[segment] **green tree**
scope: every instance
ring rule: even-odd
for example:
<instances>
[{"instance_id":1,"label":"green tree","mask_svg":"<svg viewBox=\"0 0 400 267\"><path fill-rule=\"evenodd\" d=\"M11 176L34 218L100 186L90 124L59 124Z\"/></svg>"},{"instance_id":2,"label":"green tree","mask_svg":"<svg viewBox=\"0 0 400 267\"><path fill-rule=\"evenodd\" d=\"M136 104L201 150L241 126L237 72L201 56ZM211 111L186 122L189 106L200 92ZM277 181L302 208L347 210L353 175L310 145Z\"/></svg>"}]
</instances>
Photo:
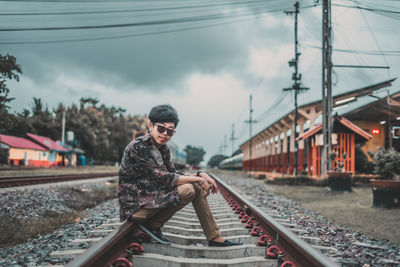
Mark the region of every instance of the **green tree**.
<instances>
[{"instance_id":1,"label":"green tree","mask_svg":"<svg viewBox=\"0 0 400 267\"><path fill-rule=\"evenodd\" d=\"M59 140L61 133L61 120L57 122L53 112L49 111L47 105L39 98L34 97L32 106L31 110L33 115L28 119L33 128L34 128L33 133L36 134L48 137L54 140Z\"/></svg>"},{"instance_id":2,"label":"green tree","mask_svg":"<svg viewBox=\"0 0 400 267\"><path fill-rule=\"evenodd\" d=\"M219 154L212 156L211 158L208 162L207 165L212 168L218 166L220 162L229 157L227 157L227 156Z\"/></svg>"},{"instance_id":3,"label":"green tree","mask_svg":"<svg viewBox=\"0 0 400 267\"><path fill-rule=\"evenodd\" d=\"M187 163L193 166L195 166L199 165L200 162L203 161L203 157L205 154L206 153L202 147L193 147L189 145L187 145L184 150L186 152L187 156Z\"/></svg>"},{"instance_id":4,"label":"green tree","mask_svg":"<svg viewBox=\"0 0 400 267\"><path fill-rule=\"evenodd\" d=\"M133 132L141 129L145 122L142 116L123 115L126 111L122 108L113 106L109 107L100 103L96 100L91 98L81 98L79 107L74 104L69 107L64 107L61 103L54 111L56 120L61 126L61 120L64 110L66 114L66 130L75 132L75 140L71 145L82 148L89 159L93 159L97 163L113 163L121 160L126 145L132 140Z\"/></svg>"},{"instance_id":5,"label":"green tree","mask_svg":"<svg viewBox=\"0 0 400 267\"><path fill-rule=\"evenodd\" d=\"M13 126L15 120L15 116L8 113L9 106L7 105L14 99L9 97L8 96L10 90L7 86L6 80L13 80L19 81L19 74L23 74L21 68L16 62L16 58L8 54L4 56L0 54L0 119L1 117L0 124L0 132L4 133Z\"/></svg>"}]
</instances>

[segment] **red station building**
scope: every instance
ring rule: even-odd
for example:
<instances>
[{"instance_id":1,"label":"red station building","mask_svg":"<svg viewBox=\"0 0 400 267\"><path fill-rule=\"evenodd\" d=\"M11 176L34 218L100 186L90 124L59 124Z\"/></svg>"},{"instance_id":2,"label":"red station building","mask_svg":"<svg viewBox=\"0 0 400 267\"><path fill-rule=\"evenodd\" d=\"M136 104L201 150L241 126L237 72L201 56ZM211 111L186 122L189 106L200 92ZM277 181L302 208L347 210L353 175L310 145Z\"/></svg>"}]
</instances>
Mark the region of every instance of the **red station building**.
<instances>
[{"instance_id":1,"label":"red station building","mask_svg":"<svg viewBox=\"0 0 400 267\"><path fill-rule=\"evenodd\" d=\"M333 97L334 108L348 106L352 109L340 109L340 116L334 116L334 130L332 134L333 151L338 153L339 160L343 160L342 156L345 152L348 157L345 161L345 170L355 173L355 145L359 144L368 158L372 160L368 152L374 152L381 148L393 147L400 151L400 138L394 134L395 130L400 128L400 91L381 97L375 97L373 93L384 88L391 86L394 79L383 82L337 95ZM244 143L239 146L243 152L243 169L256 173L269 173L294 174L294 156L295 142L298 142L298 173L304 172L311 176L317 177L321 176L320 169L321 162L320 151L322 144L322 126L315 123L321 118L322 110L322 105L320 100L298 107L297 134L297 141L292 133L294 129L294 110L281 117L258 133ZM250 143L252 155L250 160ZM353 103L358 101L358 107Z\"/></svg>"}]
</instances>

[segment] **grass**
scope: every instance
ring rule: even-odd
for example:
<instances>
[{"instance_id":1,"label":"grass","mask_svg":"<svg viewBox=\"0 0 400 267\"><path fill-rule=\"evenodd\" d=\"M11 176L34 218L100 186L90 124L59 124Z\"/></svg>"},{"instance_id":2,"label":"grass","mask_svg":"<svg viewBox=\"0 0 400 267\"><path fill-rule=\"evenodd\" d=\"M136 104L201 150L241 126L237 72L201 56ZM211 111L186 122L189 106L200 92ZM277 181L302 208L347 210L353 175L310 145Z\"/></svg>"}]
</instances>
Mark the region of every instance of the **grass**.
<instances>
[{"instance_id":1,"label":"grass","mask_svg":"<svg viewBox=\"0 0 400 267\"><path fill-rule=\"evenodd\" d=\"M52 232L62 226L62 225L75 222L77 219L81 217L81 212L69 212L71 213L58 214L55 216L45 216L42 218L30 221L24 222L18 219L7 217L9 216L0 216L0 227L2 230L0 234L0 248L9 246L25 242L30 238L36 237L37 235Z\"/></svg>"},{"instance_id":2,"label":"grass","mask_svg":"<svg viewBox=\"0 0 400 267\"><path fill-rule=\"evenodd\" d=\"M95 207L96 206L107 200L115 198L117 194L116 185L109 183L105 187L99 188L93 188L89 190L84 190L77 188L67 188L69 197L70 198L65 200L65 204L73 211L60 214L50 210L45 211L43 216L40 218L27 221L22 221L16 218L12 218L4 215L0 216L0 248L6 247L22 243L41 234L51 233L65 224L76 223L78 222L87 215L86 209Z\"/></svg>"}]
</instances>

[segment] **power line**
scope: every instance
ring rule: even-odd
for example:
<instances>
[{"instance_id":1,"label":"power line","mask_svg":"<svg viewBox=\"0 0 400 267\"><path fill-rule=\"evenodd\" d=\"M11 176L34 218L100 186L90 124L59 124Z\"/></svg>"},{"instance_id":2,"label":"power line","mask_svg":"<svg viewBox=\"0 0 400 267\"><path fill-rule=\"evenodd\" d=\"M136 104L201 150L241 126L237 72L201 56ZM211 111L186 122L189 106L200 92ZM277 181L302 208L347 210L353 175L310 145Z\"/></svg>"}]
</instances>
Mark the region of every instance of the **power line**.
<instances>
[{"instance_id":1,"label":"power line","mask_svg":"<svg viewBox=\"0 0 400 267\"><path fill-rule=\"evenodd\" d=\"M183 6L168 7L158 8L131 9L117 10L100 10L78 11L52 12L38 12L6 13L0 13L0 16L34 16L41 15L39 16L54 15L79 15L98 14L121 13L147 12L154 11L178 10L191 9L201 8L208 7L224 7L240 5L246 4L246 5L250 4L259 3L265 3L265 1L259 0L255 1L231 2L229 2L214 4L201 5Z\"/></svg>"},{"instance_id":2,"label":"power line","mask_svg":"<svg viewBox=\"0 0 400 267\"><path fill-rule=\"evenodd\" d=\"M379 49L380 53L382 56L387 66L389 66L390 65L387 60L384 54L383 53L381 48L375 36L375 35L371 29L369 24L361 9L360 8L360 12L373 38L378 49ZM388 75L390 78L390 70L388 70Z\"/></svg>"},{"instance_id":3,"label":"power line","mask_svg":"<svg viewBox=\"0 0 400 267\"><path fill-rule=\"evenodd\" d=\"M0 42L0 44L40 44L61 43L65 43L87 41L94 41L103 40L118 39L147 36L177 32L200 29L218 26L234 23L248 21L253 19L253 17L248 18L228 21L219 23L215 23L204 25L185 27L177 28L173 29L161 30L129 34L117 35L102 36L96 37L84 37L69 39L47 40L23 41L6 41ZM266 14L260 16L266 16Z\"/></svg>"},{"instance_id":4,"label":"power line","mask_svg":"<svg viewBox=\"0 0 400 267\"><path fill-rule=\"evenodd\" d=\"M358 6L360 5L355 6L351 6L338 4L332 4L332 5L340 7L353 8L366 10L383 16L394 19L399 20L400 20L400 11L389 10L373 8Z\"/></svg>"},{"instance_id":5,"label":"power line","mask_svg":"<svg viewBox=\"0 0 400 267\"><path fill-rule=\"evenodd\" d=\"M380 56L381 55L381 51L373 50L359 50L347 49L343 49L333 48L332 50L336 52L347 53L357 53L369 55L376 55ZM400 50L382 50L382 53L386 56L400 56ZM307 44L305 44L302 46L317 49L323 49L319 46L311 45Z\"/></svg>"},{"instance_id":6,"label":"power line","mask_svg":"<svg viewBox=\"0 0 400 267\"><path fill-rule=\"evenodd\" d=\"M338 4L332 4L332 6L344 7L349 8L354 8L362 10L365 10L373 12L378 12L394 14L400 14L400 11L389 10L383 9L374 8L364 7L359 5L353 6ZM357 3L359 2L352 1L352 2Z\"/></svg>"},{"instance_id":7,"label":"power line","mask_svg":"<svg viewBox=\"0 0 400 267\"><path fill-rule=\"evenodd\" d=\"M260 122L266 119L272 114L271 112L277 108L287 96L288 95L283 92L281 92L281 93L277 100L276 101L275 100L273 105L269 106L270 107L255 119Z\"/></svg>"},{"instance_id":8,"label":"power line","mask_svg":"<svg viewBox=\"0 0 400 267\"><path fill-rule=\"evenodd\" d=\"M3 38L3 40L0 44L35 44L58 43L76 42L85 41L91 41L113 39L129 38L133 37L153 35L159 34L176 32L210 27L251 20L256 16L260 18L264 17L268 13L282 12L282 6L278 9L266 9L262 10L258 9L257 13L251 12L233 15L228 15L222 16L214 13L212 16L202 16L183 18L173 20L162 21L163 25L167 25L164 23L171 23L171 25L185 23L194 23L211 22L210 24L196 25L184 27L171 28L154 30L125 34L116 34L95 36L89 37L86 35L83 37L72 37L66 38L45 40L41 39L37 40L7 40ZM152 21L148 22L138 22L145 26L150 26L159 25L157 21ZM229 20L218 23L212 23L213 20L221 20L219 19ZM94 25L93 27L101 27L101 25ZM240 17L243 19L233 19ZM22 27L21 31L25 29ZM116 26L115 24L110 26Z\"/></svg>"},{"instance_id":9,"label":"power line","mask_svg":"<svg viewBox=\"0 0 400 267\"><path fill-rule=\"evenodd\" d=\"M103 29L122 28L131 27L146 26L163 25L183 23L194 22L198 22L214 20L218 20L222 19L257 15L257 13L261 13L282 12L281 8L274 10L269 10L268 11L269 7L265 7L264 9L257 9L256 13L252 10L249 12L242 12L242 14L217 14L219 13L211 14L179 18L137 22L113 24L93 25L69 26L40 27L36 27L4 28L0 28L0 31L7 32L32 31L49 31L72 30L84 30Z\"/></svg>"}]
</instances>

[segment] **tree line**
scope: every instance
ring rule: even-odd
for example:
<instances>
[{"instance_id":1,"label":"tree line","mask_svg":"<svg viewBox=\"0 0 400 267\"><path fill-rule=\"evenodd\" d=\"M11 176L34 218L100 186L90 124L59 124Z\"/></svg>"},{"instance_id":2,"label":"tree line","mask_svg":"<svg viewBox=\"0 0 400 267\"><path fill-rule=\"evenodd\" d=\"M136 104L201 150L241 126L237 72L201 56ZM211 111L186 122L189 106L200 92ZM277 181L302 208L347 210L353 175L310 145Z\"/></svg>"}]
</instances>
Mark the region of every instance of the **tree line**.
<instances>
[{"instance_id":1,"label":"tree line","mask_svg":"<svg viewBox=\"0 0 400 267\"><path fill-rule=\"evenodd\" d=\"M10 91L6 82L12 79L19 81L19 76L22 72L21 68L16 62L15 57L8 55L4 56L0 55L0 133L14 136L25 137L27 133L31 133L48 137L54 140L61 140L62 117L65 112L66 125L65 130L74 132L75 137L71 145L83 149L87 158L100 163L108 163L119 162L126 146L132 139L134 131L142 130L145 123L145 117L137 115L127 115L126 110L120 107L108 106L101 103L95 98L81 98L79 103L68 106L61 103L55 108L49 109L42 99L38 98L33 98L32 107L23 109L21 113L11 113L9 105L14 99L8 96Z\"/></svg>"},{"instance_id":2,"label":"tree line","mask_svg":"<svg viewBox=\"0 0 400 267\"><path fill-rule=\"evenodd\" d=\"M30 108L26 108L18 113L11 113L9 105L15 98L9 97L10 90L7 86L7 81L12 80L19 81L19 77L22 73L21 66L17 64L15 56L9 55L0 55L0 134L12 135L25 138L27 133L31 133L48 137L54 140L60 140L61 136L63 115L65 114L66 124L65 130L74 132L74 140L68 144L84 150L89 162L98 163L102 164L120 162L126 145L132 140L134 132L140 131L146 129L146 116L132 115L126 114L126 110L120 107L108 106L99 102L96 98L89 97L87 98L82 97L78 104L74 103L69 106L60 103L54 108L49 109L47 105L42 99L34 97ZM187 154L187 163L191 165L198 165L203 159L205 152L203 148L187 145L184 150ZM7 151L0 148L0 164L7 164Z\"/></svg>"}]
</instances>

